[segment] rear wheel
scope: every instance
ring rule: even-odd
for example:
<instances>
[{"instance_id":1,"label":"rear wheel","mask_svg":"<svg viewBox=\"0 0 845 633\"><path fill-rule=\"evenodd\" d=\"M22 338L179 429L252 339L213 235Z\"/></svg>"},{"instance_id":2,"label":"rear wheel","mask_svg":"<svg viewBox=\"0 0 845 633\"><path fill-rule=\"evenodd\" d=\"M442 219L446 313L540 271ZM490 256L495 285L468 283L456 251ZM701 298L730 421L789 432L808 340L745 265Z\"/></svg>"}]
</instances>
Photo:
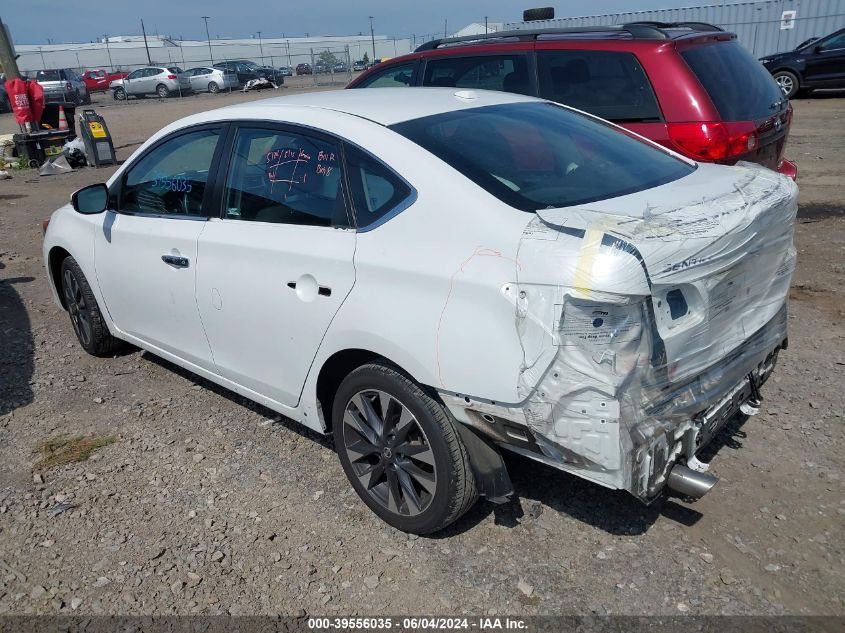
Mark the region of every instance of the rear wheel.
<instances>
[{"instance_id":1,"label":"rear wheel","mask_svg":"<svg viewBox=\"0 0 845 633\"><path fill-rule=\"evenodd\" d=\"M169 89L163 84L159 84L156 89L156 94L161 98L167 98L169 95Z\"/></svg>"},{"instance_id":2,"label":"rear wheel","mask_svg":"<svg viewBox=\"0 0 845 633\"><path fill-rule=\"evenodd\" d=\"M797 95L800 88L798 77L793 73L785 70L776 72L773 76L775 80L780 88L782 93L786 98L790 99Z\"/></svg>"},{"instance_id":3,"label":"rear wheel","mask_svg":"<svg viewBox=\"0 0 845 633\"><path fill-rule=\"evenodd\" d=\"M82 347L89 353L93 355L103 355L111 353L121 345L121 341L112 336L109 331L90 286L76 260L68 255L62 262L60 269L61 279L57 281L62 293L71 321L73 328Z\"/></svg>"},{"instance_id":4,"label":"rear wheel","mask_svg":"<svg viewBox=\"0 0 845 633\"><path fill-rule=\"evenodd\" d=\"M208 86L208 92L211 93L218 93L220 90L220 86L215 82L210 82Z\"/></svg>"},{"instance_id":5,"label":"rear wheel","mask_svg":"<svg viewBox=\"0 0 845 633\"><path fill-rule=\"evenodd\" d=\"M466 450L451 417L443 406L398 370L385 364L373 363L354 370L340 385L333 406L333 430L336 448L343 468L357 494L382 520L402 531L423 534L440 530L455 521L473 505L478 497L475 479Z\"/></svg>"}]
</instances>

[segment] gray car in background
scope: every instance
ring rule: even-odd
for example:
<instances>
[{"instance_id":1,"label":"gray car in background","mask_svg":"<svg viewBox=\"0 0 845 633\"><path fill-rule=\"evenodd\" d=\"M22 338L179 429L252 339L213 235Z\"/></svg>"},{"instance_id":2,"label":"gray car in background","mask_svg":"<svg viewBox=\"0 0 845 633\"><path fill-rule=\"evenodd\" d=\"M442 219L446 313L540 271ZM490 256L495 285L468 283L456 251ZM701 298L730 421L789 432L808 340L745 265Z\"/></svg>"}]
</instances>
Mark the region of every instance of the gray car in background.
<instances>
[{"instance_id":1,"label":"gray car in background","mask_svg":"<svg viewBox=\"0 0 845 633\"><path fill-rule=\"evenodd\" d=\"M147 95L156 95L162 99L174 94L181 95L192 92L191 81L178 66L164 67L155 67L149 66L132 71L126 78L113 81L110 85L115 100L124 100L131 96L141 98Z\"/></svg>"},{"instance_id":2,"label":"gray car in background","mask_svg":"<svg viewBox=\"0 0 845 633\"><path fill-rule=\"evenodd\" d=\"M49 69L36 71L32 78L43 87L45 103L54 103L69 106L74 106L91 103L91 98L82 78L72 69L65 68L63 69Z\"/></svg>"},{"instance_id":3,"label":"gray car in background","mask_svg":"<svg viewBox=\"0 0 845 633\"><path fill-rule=\"evenodd\" d=\"M222 90L237 89L240 85L237 74L233 71L227 71L222 69L210 67L197 67L185 71L184 74L189 79L192 89L196 92L205 92L216 93Z\"/></svg>"}]
</instances>

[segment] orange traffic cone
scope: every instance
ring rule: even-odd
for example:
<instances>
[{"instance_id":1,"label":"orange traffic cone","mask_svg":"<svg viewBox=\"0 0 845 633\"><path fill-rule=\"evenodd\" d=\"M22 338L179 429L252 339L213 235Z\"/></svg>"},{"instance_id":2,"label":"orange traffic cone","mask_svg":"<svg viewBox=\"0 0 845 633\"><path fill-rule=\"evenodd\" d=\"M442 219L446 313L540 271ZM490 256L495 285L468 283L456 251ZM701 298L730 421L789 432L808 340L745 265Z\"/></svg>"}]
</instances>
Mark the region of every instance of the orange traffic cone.
<instances>
[{"instance_id":1,"label":"orange traffic cone","mask_svg":"<svg viewBox=\"0 0 845 633\"><path fill-rule=\"evenodd\" d=\"M69 128L65 113L64 106L60 104L59 108L58 125L58 130L68 130Z\"/></svg>"}]
</instances>

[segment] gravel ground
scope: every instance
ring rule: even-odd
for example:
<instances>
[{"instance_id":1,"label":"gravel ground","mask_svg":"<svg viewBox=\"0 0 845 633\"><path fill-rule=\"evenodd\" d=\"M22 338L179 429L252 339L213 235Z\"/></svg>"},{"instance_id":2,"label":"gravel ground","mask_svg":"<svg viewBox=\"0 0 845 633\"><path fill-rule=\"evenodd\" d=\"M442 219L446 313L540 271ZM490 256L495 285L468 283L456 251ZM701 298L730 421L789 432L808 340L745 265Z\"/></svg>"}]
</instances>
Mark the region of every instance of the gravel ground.
<instances>
[{"instance_id":1,"label":"gravel ground","mask_svg":"<svg viewBox=\"0 0 845 633\"><path fill-rule=\"evenodd\" d=\"M843 488L843 412L845 408L845 215L842 199L845 98L835 96L795 101L796 115L788 150L800 165L801 207L797 228L799 263L792 293L790 347L764 391L765 405L759 416L735 422L718 438L712 471L722 479L713 492L692 506L673 501L645 507L632 498L513 456L507 459L519 499L502 507L482 502L447 532L428 538L410 537L383 524L358 500L345 478L329 440L136 349L106 360L88 357L76 342L67 316L51 302L41 262L39 223L76 188L107 178L113 168L89 169L46 179L24 171L0 183L0 614L517 614L845 614L845 492ZM95 104L108 122L122 159L150 134L176 117L264 95L220 95L116 104L100 97ZM39 444L63 434L115 438L83 462L37 469ZM3 115L0 130L13 131L14 121Z\"/></svg>"}]
</instances>

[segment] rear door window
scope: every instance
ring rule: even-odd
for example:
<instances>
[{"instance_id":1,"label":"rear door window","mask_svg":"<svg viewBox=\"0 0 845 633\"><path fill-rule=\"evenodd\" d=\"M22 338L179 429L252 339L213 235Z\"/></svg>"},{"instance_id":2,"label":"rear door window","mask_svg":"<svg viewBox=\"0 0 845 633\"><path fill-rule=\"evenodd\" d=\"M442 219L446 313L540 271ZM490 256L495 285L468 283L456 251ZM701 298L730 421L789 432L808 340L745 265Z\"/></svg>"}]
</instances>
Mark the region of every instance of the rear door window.
<instances>
[{"instance_id":1,"label":"rear door window","mask_svg":"<svg viewBox=\"0 0 845 633\"><path fill-rule=\"evenodd\" d=\"M580 109L602 118L616 122L657 122L661 120L661 114L651 85L640 63L632 53L624 52L577 50L538 51L539 93L541 97Z\"/></svg>"},{"instance_id":2,"label":"rear door window","mask_svg":"<svg viewBox=\"0 0 845 633\"><path fill-rule=\"evenodd\" d=\"M733 41L692 47L681 52L682 57L704 87L723 120L728 121L753 121L772 116L786 107L786 100L769 72L738 43Z\"/></svg>"},{"instance_id":3,"label":"rear door window","mask_svg":"<svg viewBox=\"0 0 845 633\"><path fill-rule=\"evenodd\" d=\"M309 135L283 129L242 127L238 130L224 192L224 218L245 221L316 226L349 226L348 215L343 191L339 149L335 143Z\"/></svg>"},{"instance_id":4,"label":"rear door window","mask_svg":"<svg viewBox=\"0 0 845 633\"><path fill-rule=\"evenodd\" d=\"M423 86L434 86L493 90L524 94L532 94L526 55L496 55L486 56L435 58L427 60L423 81Z\"/></svg>"},{"instance_id":5,"label":"rear door window","mask_svg":"<svg viewBox=\"0 0 845 633\"><path fill-rule=\"evenodd\" d=\"M413 85L414 71L416 66L416 62L409 62L411 63L399 64L386 68L376 73L365 80L357 87L361 88L408 87Z\"/></svg>"}]
</instances>

